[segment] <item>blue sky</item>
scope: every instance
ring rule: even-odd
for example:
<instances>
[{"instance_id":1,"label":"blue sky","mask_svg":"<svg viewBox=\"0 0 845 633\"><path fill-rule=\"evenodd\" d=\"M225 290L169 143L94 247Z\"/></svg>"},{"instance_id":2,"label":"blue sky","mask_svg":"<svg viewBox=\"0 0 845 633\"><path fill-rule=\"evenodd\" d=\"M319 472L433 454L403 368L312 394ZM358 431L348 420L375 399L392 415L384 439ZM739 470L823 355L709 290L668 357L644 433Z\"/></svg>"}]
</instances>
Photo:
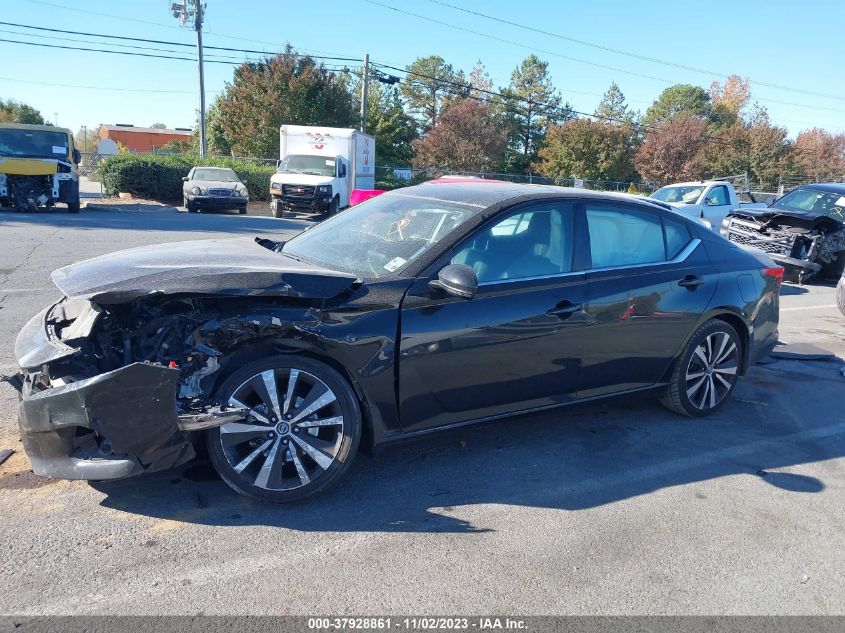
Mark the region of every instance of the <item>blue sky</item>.
<instances>
[{"instance_id":1,"label":"blue sky","mask_svg":"<svg viewBox=\"0 0 845 633\"><path fill-rule=\"evenodd\" d=\"M711 82L733 73L752 78L753 99L766 106L774 122L787 128L793 137L801 130L815 126L845 133L845 57L842 52L845 6L843 0L763 1L660 2L655 0L594 2L486 0L443 0L452 4L569 37L684 66L707 70L703 73L620 54L490 21L424 0L375 0L446 24L440 24L405 15L366 0L207 0L206 45L276 51L287 42L304 52L357 58L368 52L372 60L402 67L418 56L436 53L467 73L479 58L486 66L497 87L506 84L514 67L531 51L550 62L551 75L563 96L577 110L592 112L611 81L616 80L633 108L643 110L671 83L693 83L708 88ZM43 48L0 42L6 62L0 72L0 97L17 99L38 108L46 118L73 129L120 122L144 126L160 121L172 127L191 127L195 121L197 94L196 63ZM2 21L60 29L193 43L195 35L170 16L168 0L4 0ZM97 48L102 45L51 39L57 37L94 41L91 37L44 33L0 24L0 38ZM210 102L231 78L233 65L210 63L206 65L206 88ZM499 40L461 31L448 25L485 33ZM243 60L244 54L224 53Z\"/></svg>"}]
</instances>

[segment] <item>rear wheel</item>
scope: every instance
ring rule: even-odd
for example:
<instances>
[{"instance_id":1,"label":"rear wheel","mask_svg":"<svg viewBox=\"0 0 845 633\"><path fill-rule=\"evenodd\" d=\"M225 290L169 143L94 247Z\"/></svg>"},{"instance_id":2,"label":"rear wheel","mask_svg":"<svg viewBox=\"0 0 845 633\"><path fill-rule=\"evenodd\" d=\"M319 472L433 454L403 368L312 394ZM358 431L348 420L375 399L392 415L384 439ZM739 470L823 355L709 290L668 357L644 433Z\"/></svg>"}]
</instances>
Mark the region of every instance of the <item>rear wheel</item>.
<instances>
[{"instance_id":1,"label":"rear wheel","mask_svg":"<svg viewBox=\"0 0 845 633\"><path fill-rule=\"evenodd\" d=\"M213 465L227 484L238 492L267 502L280 503L297 501L321 492L340 478L352 462L360 440L361 416L357 400L348 382L333 369L309 358L293 356L276 356L248 364L232 374L219 389L220 399L232 406L249 410L243 421L224 425L209 432L207 438L209 452Z\"/></svg>"},{"instance_id":2,"label":"rear wheel","mask_svg":"<svg viewBox=\"0 0 845 633\"><path fill-rule=\"evenodd\" d=\"M736 385L742 357L742 343L735 329L727 323L715 318L703 324L692 336L675 366L666 392L660 402L674 412L691 417L701 417L716 411L727 399Z\"/></svg>"}]
</instances>

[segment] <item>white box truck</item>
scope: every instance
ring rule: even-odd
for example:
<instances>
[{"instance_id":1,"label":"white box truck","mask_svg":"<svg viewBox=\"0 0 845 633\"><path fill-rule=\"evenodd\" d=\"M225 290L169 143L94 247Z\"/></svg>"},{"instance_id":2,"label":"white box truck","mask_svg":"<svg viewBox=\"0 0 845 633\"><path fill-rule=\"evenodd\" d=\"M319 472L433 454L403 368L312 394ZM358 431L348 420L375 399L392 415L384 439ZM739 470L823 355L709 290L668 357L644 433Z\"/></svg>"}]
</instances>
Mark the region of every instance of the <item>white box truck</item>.
<instances>
[{"instance_id":1,"label":"white box truck","mask_svg":"<svg viewBox=\"0 0 845 633\"><path fill-rule=\"evenodd\" d=\"M353 129L312 126L285 125L280 128L280 158L276 172L271 178L270 192L273 217L283 217L286 212L295 210L334 214L348 206L350 194L354 189L373 189L375 181L375 141L373 137Z\"/></svg>"}]
</instances>

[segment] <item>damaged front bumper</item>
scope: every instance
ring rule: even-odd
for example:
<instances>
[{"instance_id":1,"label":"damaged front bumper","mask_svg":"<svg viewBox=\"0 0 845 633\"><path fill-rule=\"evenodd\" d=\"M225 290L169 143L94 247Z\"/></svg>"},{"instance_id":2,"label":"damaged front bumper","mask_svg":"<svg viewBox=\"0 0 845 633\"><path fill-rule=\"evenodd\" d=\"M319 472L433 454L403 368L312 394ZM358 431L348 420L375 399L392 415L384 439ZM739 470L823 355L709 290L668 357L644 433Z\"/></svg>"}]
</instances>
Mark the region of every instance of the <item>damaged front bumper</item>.
<instances>
[{"instance_id":1,"label":"damaged front bumper","mask_svg":"<svg viewBox=\"0 0 845 633\"><path fill-rule=\"evenodd\" d=\"M24 376L19 414L19 423L23 444L35 474L54 478L97 480L124 478L142 473L168 469L189 461L195 456L193 446L181 428L176 406L179 370L145 363L134 363L122 368L79 381L38 390L34 387L39 378L36 372Z\"/></svg>"}]
</instances>

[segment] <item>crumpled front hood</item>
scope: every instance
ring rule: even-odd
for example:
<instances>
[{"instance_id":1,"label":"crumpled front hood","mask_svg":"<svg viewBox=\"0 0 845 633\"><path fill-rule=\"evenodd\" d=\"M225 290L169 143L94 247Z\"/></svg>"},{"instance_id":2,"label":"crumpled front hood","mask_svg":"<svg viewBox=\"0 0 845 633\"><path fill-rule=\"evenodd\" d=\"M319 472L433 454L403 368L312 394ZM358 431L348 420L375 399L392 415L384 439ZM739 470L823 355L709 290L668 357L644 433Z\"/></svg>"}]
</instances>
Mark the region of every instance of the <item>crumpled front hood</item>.
<instances>
[{"instance_id":1,"label":"crumpled front hood","mask_svg":"<svg viewBox=\"0 0 845 633\"><path fill-rule=\"evenodd\" d=\"M58 269L51 274L54 282L67 297L85 299L101 304L126 303L140 297L159 294L185 294L243 296L284 296L328 300L356 284L357 276L324 268L269 250L249 238L230 238L176 242L124 250L90 259Z\"/></svg>"},{"instance_id":2,"label":"crumpled front hood","mask_svg":"<svg viewBox=\"0 0 845 633\"><path fill-rule=\"evenodd\" d=\"M826 218L834 222L840 222L842 221L825 214L808 211L804 212L791 210L782 209L772 206L761 208L742 208L737 214L745 215L752 217L760 221L770 220L775 218L782 219L793 218L804 222L817 220L821 218Z\"/></svg>"}]
</instances>

